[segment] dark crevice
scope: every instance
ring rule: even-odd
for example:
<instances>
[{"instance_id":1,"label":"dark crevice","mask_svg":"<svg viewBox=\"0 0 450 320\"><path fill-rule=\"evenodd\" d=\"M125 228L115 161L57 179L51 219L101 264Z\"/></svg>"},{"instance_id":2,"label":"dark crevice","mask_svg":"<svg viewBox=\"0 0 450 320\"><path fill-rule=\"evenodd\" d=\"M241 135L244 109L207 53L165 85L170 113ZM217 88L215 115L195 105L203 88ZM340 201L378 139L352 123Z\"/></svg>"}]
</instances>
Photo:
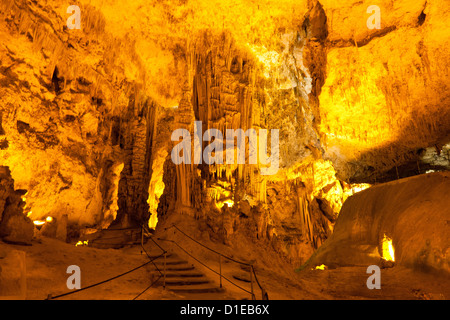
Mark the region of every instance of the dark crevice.
<instances>
[{"instance_id":1,"label":"dark crevice","mask_svg":"<svg viewBox=\"0 0 450 320\"><path fill-rule=\"evenodd\" d=\"M5 132L2 126L2 122L3 114L0 110L0 136L3 135L5 135Z\"/></svg>"},{"instance_id":2,"label":"dark crevice","mask_svg":"<svg viewBox=\"0 0 450 320\"><path fill-rule=\"evenodd\" d=\"M422 11L418 18L418 26L422 26L424 24L426 17L426 13L425 15L424 11Z\"/></svg>"},{"instance_id":3,"label":"dark crevice","mask_svg":"<svg viewBox=\"0 0 450 320\"><path fill-rule=\"evenodd\" d=\"M17 127L17 131L21 134L22 134L26 132L33 131L30 127L30 125L29 124L19 120L18 119L16 123Z\"/></svg>"},{"instance_id":4,"label":"dark crevice","mask_svg":"<svg viewBox=\"0 0 450 320\"><path fill-rule=\"evenodd\" d=\"M9 143L7 139L6 138L2 140L0 140L0 150L4 150L8 148L9 147Z\"/></svg>"},{"instance_id":5,"label":"dark crevice","mask_svg":"<svg viewBox=\"0 0 450 320\"><path fill-rule=\"evenodd\" d=\"M56 94L59 94L61 91L63 86L62 83L64 82L64 78L63 77L59 77L59 71L57 67L55 67L52 77L52 80L53 88Z\"/></svg>"}]
</instances>

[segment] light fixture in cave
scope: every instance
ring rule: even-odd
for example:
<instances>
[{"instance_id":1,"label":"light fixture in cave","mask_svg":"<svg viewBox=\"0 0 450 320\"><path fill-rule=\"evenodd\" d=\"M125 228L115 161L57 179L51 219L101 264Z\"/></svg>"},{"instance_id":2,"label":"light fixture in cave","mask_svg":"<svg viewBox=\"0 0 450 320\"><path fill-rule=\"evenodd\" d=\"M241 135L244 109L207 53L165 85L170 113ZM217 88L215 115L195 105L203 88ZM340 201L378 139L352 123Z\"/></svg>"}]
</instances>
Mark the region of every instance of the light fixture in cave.
<instances>
[{"instance_id":1,"label":"light fixture in cave","mask_svg":"<svg viewBox=\"0 0 450 320\"><path fill-rule=\"evenodd\" d=\"M395 260L394 248L392 243L392 239L386 236L386 234L384 234L384 236L382 240L382 259L384 259L386 261L390 261L394 262Z\"/></svg>"},{"instance_id":2,"label":"light fixture in cave","mask_svg":"<svg viewBox=\"0 0 450 320\"><path fill-rule=\"evenodd\" d=\"M88 241L80 241L82 240L78 241L75 245L76 246L86 246L88 245Z\"/></svg>"},{"instance_id":3,"label":"light fixture in cave","mask_svg":"<svg viewBox=\"0 0 450 320\"><path fill-rule=\"evenodd\" d=\"M33 223L37 228L39 230L41 229L43 225L47 222L51 222L53 221L53 217L49 216L46 216L48 217L44 220L34 220ZM31 215L32 212L30 211L27 215L27 216Z\"/></svg>"},{"instance_id":4,"label":"light fixture in cave","mask_svg":"<svg viewBox=\"0 0 450 320\"><path fill-rule=\"evenodd\" d=\"M33 223L39 231L40 231L42 227L45 223L47 221L38 220L34 220Z\"/></svg>"}]
</instances>

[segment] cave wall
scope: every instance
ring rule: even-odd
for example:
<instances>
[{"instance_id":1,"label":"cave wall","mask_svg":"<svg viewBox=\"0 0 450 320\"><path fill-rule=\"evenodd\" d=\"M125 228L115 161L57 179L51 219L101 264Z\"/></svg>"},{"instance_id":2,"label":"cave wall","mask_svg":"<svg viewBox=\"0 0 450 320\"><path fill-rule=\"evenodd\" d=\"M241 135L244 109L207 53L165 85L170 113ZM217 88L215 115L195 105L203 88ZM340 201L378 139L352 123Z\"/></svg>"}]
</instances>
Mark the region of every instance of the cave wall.
<instances>
[{"instance_id":1,"label":"cave wall","mask_svg":"<svg viewBox=\"0 0 450 320\"><path fill-rule=\"evenodd\" d=\"M390 180L397 179L395 167L410 163L410 175L417 174L417 163L426 165L419 149L439 145L439 151L449 140L450 113L448 88L449 76L447 65L450 57L447 49L449 38L447 22L450 7L441 1L381 1L376 4L380 7L381 28L369 30L365 23L370 14L363 14L371 2L363 1L351 7L341 7L332 1L321 1L329 21L329 34L327 40L327 71L326 80L319 97L321 118L320 131L326 158L332 160L341 178L347 180L372 182L386 180L386 172L390 170Z\"/></svg>"},{"instance_id":2,"label":"cave wall","mask_svg":"<svg viewBox=\"0 0 450 320\"><path fill-rule=\"evenodd\" d=\"M19 1L1 1L1 37L7 45L1 48L1 93L0 112L2 116L2 151L0 157L2 164L10 167L17 187L28 190L27 205L31 219L40 219L49 215L59 217L67 214L70 223L82 226L101 225L106 228L117 215L117 200L124 194L141 195L134 206L122 207L125 213L136 209L136 219L140 220L144 213L147 199L145 194L150 174L151 138L155 125L156 103L146 101L145 73L141 61L132 48L133 42L128 38L116 37L108 32L104 15L95 6L80 4L83 15L83 31L66 29L65 3L57 1L45 3ZM124 175L128 186L119 185L118 177L122 168L126 169Z\"/></svg>"}]
</instances>

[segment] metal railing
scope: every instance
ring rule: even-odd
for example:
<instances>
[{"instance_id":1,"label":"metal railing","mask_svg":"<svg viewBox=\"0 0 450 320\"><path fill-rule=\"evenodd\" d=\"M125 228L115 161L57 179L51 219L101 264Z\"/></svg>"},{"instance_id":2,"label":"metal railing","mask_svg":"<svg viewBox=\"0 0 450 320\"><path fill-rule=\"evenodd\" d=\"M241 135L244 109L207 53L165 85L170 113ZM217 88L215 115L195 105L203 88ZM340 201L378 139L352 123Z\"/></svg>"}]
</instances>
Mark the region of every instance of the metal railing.
<instances>
[{"instance_id":1,"label":"metal railing","mask_svg":"<svg viewBox=\"0 0 450 320\"><path fill-rule=\"evenodd\" d=\"M236 260L204 245L184 232L177 226L173 224L169 227L165 228L165 231L173 227L183 235L196 243L219 256L219 272L217 272L195 257L186 250L175 241L171 240L158 238L158 240L171 242L173 243L187 254L207 268L219 276L220 289L223 285L221 280L224 279L238 288L250 294L253 300L256 300L254 290L254 280L261 291L261 300L268 300L268 294L264 288L263 288L258 280L253 264L248 263ZM223 258L248 267L249 268L250 286L250 291L241 287L226 277L222 273L222 260Z\"/></svg>"}]
</instances>

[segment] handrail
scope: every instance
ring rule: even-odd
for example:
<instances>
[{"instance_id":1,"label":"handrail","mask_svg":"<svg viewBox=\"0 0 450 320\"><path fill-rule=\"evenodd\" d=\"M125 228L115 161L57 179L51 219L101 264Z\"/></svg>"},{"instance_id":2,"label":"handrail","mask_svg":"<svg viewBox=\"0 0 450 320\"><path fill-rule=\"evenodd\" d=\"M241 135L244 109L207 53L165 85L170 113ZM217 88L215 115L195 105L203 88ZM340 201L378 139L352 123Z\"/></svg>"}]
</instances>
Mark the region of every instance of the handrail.
<instances>
[{"instance_id":1,"label":"handrail","mask_svg":"<svg viewBox=\"0 0 450 320\"><path fill-rule=\"evenodd\" d=\"M221 257L225 258L236 263L250 267L250 275L252 286L252 298L254 299L252 276L253 275L257 284L261 291L263 301L264 300L268 300L268 295L265 289L263 288L258 280L253 264L250 264L245 262L239 261L235 259L225 255L213 249L212 249L196 240L184 232L177 226L173 223L170 227L165 228L164 230L169 230L167 229L173 228L177 229L182 234L198 244L211 251L217 254ZM238 286L215 271L211 269L205 265L207 268L220 275L220 277L225 279L233 284L238 287ZM184 251L187 253L184 249L179 246L175 241L171 240L167 240L173 242ZM201 262L192 256L195 259L201 263ZM159 239L160 240L165 240L167 239ZM248 292L247 290L243 289L243 290Z\"/></svg>"},{"instance_id":2,"label":"handrail","mask_svg":"<svg viewBox=\"0 0 450 320\"><path fill-rule=\"evenodd\" d=\"M173 227L177 229L179 231L184 235L192 240L198 244L215 253L221 255L221 256L237 263L242 264L248 266L252 266L251 264L236 260L221 253L213 249L212 249L201 243L185 233L181 230L174 224L173 223L171 227L165 228L165 230L169 229Z\"/></svg>"},{"instance_id":3,"label":"handrail","mask_svg":"<svg viewBox=\"0 0 450 320\"><path fill-rule=\"evenodd\" d=\"M160 249L162 250L162 251L167 253L167 250L166 250L159 245L152 237L149 237L152 242ZM141 227L143 230L144 228L147 233L151 233L149 229L143 224L142 223ZM142 243L143 241L141 241L141 245L142 247ZM143 238L141 239L143 240Z\"/></svg>"}]
</instances>

